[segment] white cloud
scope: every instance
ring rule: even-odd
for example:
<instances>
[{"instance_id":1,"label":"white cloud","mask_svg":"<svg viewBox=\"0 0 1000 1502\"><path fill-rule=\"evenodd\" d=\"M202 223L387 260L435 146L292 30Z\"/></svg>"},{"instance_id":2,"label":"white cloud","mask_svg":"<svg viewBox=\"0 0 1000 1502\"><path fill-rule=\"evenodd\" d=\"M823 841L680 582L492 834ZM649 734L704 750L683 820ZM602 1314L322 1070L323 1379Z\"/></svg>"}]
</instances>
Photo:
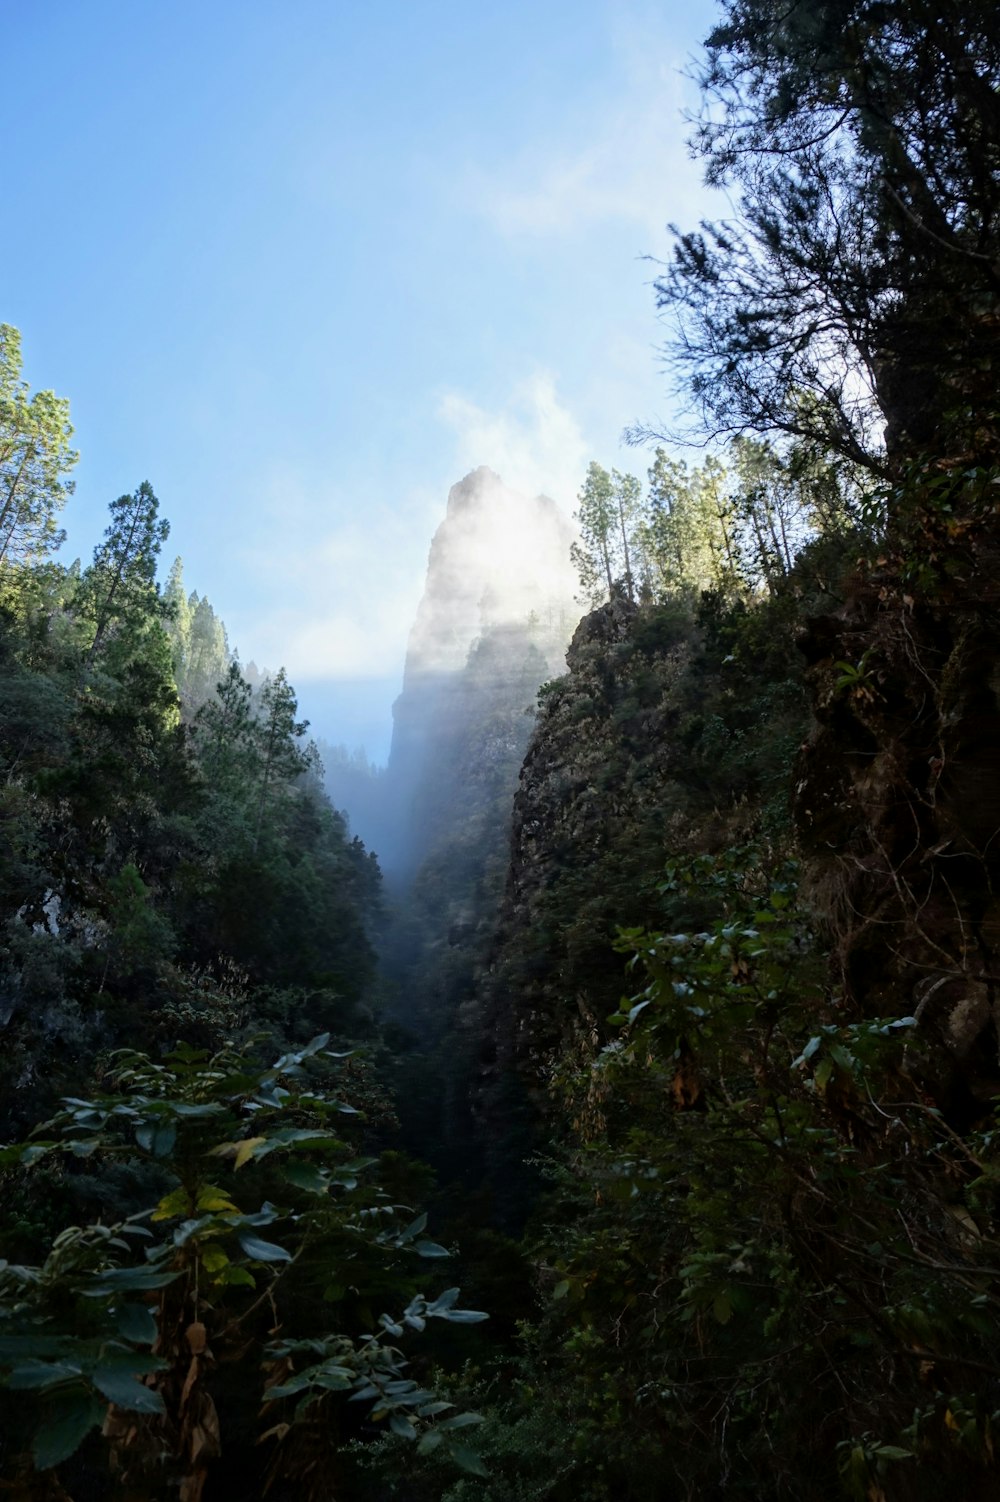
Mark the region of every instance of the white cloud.
<instances>
[{"instance_id":1,"label":"white cloud","mask_svg":"<svg viewBox=\"0 0 1000 1502\"><path fill-rule=\"evenodd\" d=\"M508 486L527 495L548 494L568 513L572 510L590 458L586 440L573 414L559 400L552 376L539 372L518 384L500 409L490 411L458 392L446 394L439 405L439 415L454 433L456 477L482 464L494 469Z\"/></svg>"}]
</instances>

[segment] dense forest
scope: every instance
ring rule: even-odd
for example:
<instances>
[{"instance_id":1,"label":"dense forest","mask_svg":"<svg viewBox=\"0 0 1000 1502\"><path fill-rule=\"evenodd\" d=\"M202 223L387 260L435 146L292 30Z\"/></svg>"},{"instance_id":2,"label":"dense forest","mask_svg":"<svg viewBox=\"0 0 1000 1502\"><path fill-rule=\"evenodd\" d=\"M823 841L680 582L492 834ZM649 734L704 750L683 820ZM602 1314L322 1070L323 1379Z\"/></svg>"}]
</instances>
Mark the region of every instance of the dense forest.
<instances>
[{"instance_id":1,"label":"dense forest","mask_svg":"<svg viewBox=\"0 0 1000 1502\"><path fill-rule=\"evenodd\" d=\"M1000 436L994 363L1000 327L1000 26L992 9L952 0L725 0L700 65L703 108L691 140L734 217L681 232L655 284L668 368L687 404L686 434L634 431L644 475L589 465L571 536L544 497L522 504L576 576L576 612L539 581L505 607L467 576L458 630L449 548L487 518L501 482L484 469L456 485L433 549L387 768L314 746L285 673L244 669L208 599L188 590L180 560L157 582L169 528L148 481L111 503L105 536L87 565L63 562L61 520L75 461L67 401L23 383L19 334L0 327L0 1037L0 1490L13 1499L221 1502L706 1502L715 1498L916 1502L995 1496L1000 1405L1000 1018L1000 779Z\"/></svg>"}]
</instances>

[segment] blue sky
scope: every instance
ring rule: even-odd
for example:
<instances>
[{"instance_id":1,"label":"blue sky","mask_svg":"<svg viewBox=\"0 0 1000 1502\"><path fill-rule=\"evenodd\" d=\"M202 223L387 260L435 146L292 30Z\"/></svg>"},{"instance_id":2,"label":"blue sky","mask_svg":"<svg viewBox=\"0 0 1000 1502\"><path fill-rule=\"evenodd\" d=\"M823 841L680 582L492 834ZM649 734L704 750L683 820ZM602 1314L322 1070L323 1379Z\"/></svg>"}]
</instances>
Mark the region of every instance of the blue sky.
<instances>
[{"instance_id":1,"label":"blue sky","mask_svg":"<svg viewBox=\"0 0 1000 1502\"><path fill-rule=\"evenodd\" d=\"M187 586L209 595L245 660L286 668L319 734L382 754L430 539L453 481L482 462L519 488L546 489L570 509L589 459L641 470L646 459L618 447L626 423L670 416L648 261L669 251L668 221L689 225L711 207L686 152L681 108L696 101L681 72L716 15L707 0L684 8L582 0L477 6L445 0L198 0L50 0L8 9L4 23L6 233L0 238L0 319L22 329L27 380L69 397L81 459L67 517L70 554L87 556L104 527L107 502L150 478L173 529L167 552L183 556Z\"/></svg>"}]
</instances>

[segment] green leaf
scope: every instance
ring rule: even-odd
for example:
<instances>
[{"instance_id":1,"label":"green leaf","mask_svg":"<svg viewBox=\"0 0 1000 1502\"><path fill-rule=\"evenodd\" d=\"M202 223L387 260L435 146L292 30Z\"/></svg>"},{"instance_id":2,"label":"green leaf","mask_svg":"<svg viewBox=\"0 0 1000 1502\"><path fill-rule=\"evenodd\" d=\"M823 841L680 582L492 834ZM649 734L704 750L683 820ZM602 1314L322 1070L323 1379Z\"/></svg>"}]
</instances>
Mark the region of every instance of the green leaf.
<instances>
[{"instance_id":1,"label":"green leaf","mask_svg":"<svg viewBox=\"0 0 1000 1502\"><path fill-rule=\"evenodd\" d=\"M56 1144L51 1142L31 1144L22 1151L18 1148L10 1150L19 1154L21 1166L30 1166L52 1151Z\"/></svg>"},{"instance_id":2,"label":"green leaf","mask_svg":"<svg viewBox=\"0 0 1000 1502\"><path fill-rule=\"evenodd\" d=\"M431 1315L440 1315L442 1311L450 1309L456 1304L460 1294L460 1288L454 1287L446 1290L431 1304L426 1306L426 1314Z\"/></svg>"},{"instance_id":3,"label":"green leaf","mask_svg":"<svg viewBox=\"0 0 1000 1502\"><path fill-rule=\"evenodd\" d=\"M185 1219L173 1228L172 1237L174 1245L179 1247L185 1245L208 1227L214 1227L216 1223L216 1217L209 1214L200 1217Z\"/></svg>"},{"instance_id":4,"label":"green leaf","mask_svg":"<svg viewBox=\"0 0 1000 1502\"><path fill-rule=\"evenodd\" d=\"M101 1139L96 1137L69 1140L67 1144L68 1150L75 1156L83 1158L91 1156L101 1144Z\"/></svg>"},{"instance_id":5,"label":"green leaf","mask_svg":"<svg viewBox=\"0 0 1000 1502\"><path fill-rule=\"evenodd\" d=\"M247 1286L253 1289L257 1286L253 1277L245 1267L228 1266L214 1276L213 1282L218 1285L233 1286L231 1285Z\"/></svg>"},{"instance_id":6,"label":"green leaf","mask_svg":"<svg viewBox=\"0 0 1000 1502\"><path fill-rule=\"evenodd\" d=\"M318 1146L336 1146L338 1140L325 1130L320 1129L292 1128L281 1128L265 1137L255 1139L259 1144L254 1153L254 1157L258 1160L281 1148L301 1145Z\"/></svg>"},{"instance_id":7,"label":"green leaf","mask_svg":"<svg viewBox=\"0 0 1000 1502\"><path fill-rule=\"evenodd\" d=\"M169 1363L155 1357L124 1354L96 1366L92 1375L93 1384L112 1402L128 1411L159 1414L165 1411L162 1397L158 1391L142 1384L138 1378L151 1372L165 1369Z\"/></svg>"},{"instance_id":8,"label":"green leaf","mask_svg":"<svg viewBox=\"0 0 1000 1502\"><path fill-rule=\"evenodd\" d=\"M291 1255L285 1248L277 1244L269 1242L246 1232L239 1232L238 1240L246 1255L253 1260L263 1262L288 1262L292 1260Z\"/></svg>"},{"instance_id":9,"label":"green leaf","mask_svg":"<svg viewBox=\"0 0 1000 1502\"><path fill-rule=\"evenodd\" d=\"M176 1126L170 1122L145 1122L136 1128L135 1135L137 1144L155 1157L165 1157L172 1151L176 1141Z\"/></svg>"},{"instance_id":10,"label":"green leaf","mask_svg":"<svg viewBox=\"0 0 1000 1502\"><path fill-rule=\"evenodd\" d=\"M214 1214L239 1213L237 1207L225 1191L214 1185L206 1185L197 1193L196 1209L204 1214Z\"/></svg>"},{"instance_id":11,"label":"green leaf","mask_svg":"<svg viewBox=\"0 0 1000 1502\"><path fill-rule=\"evenodd\" d=\"M415 1219L411 1223L401 1234L399 1238L400 1242L405 1242L410 1240L425 1229L428 1217L426 1213L422 1213Z\"/></svg>"},{"instance_id":12,"label":"green leaf","mask_svg":"<svg viewBox=\"0 0 1000 1502\"><path fill-rule=\"evenodd\" d=\"M489 1473L481 1459L476 1453L461 1445L450 1446L451 1457L460 1468L470 1474L488 1479Z\"/></svg>"},{"instance_id":13,"label":"green leaf","mask_svg":"<svg viewBox=\"0 0 1000 1502\"><path fill-rule=\"evenodd\" d=\"M389 1425L392 1432L400 1436L411 1440L417 1438L417 1432L411 1421L404 1415L394 1411L389 1417Z\"/></svg>"},{"instance_id":14,"label":"green leaf","mask_svg":"<svg viewBox=\"0 0 1000 1502\"><path fill-rule=\"evenodd\" d=\"M365 1401L376 1398L381 1396L380 1390L372 1384L365 1381L361 1387L356 1390L348 1401L353 1402Z\"/></svg>"},{"instance_id":15,"label":"green leaf","mask_svg":"<svg viewBox=\"0 0 1000 1502\"><path fill-rule=\"evenodd\" d=\"M415 1251L423 1258L447 1258L452 1255L448 1250L439 1244L428 1240L421 1240L415 1244Z\"/></svg>"},{"instance_id":16,"label":"green leaf","mask_svg":"<svg viewBox=\"0 0 1000 1502\"><path fill-rule=\"evenodd\" d=\"M40 1470L46 1470L68 1459L77 1449L88 1433L103 1422L107 1406L83 1386L79 1386L67 1391L54 1393L47 1399L42 1420L35 1435L32 1448L35 1465Z\"/></svg>"},{"instance_id":17,"label":"green leaf","mask_svg":"<svg viewBox=\"0 0 1000 1502\"><path fill-rule=\"evenodd\" d=\"M417 1448L417 1453L423 1455L430 1453L441 1444L443 1437L441 1433L437 1430L428 1430L421 1438Z\"/></svg>"},{"instance_id":18,"label":"green leaf","mask_svg":"<svg viewBox=\"0 0 1000 1502\"><path fill-rule=\"evenodd\" d=\"M151 1218L154 1222L165 1220L180 1216L186 1213L189 1203L189 1195L184 1187L180 1186L162 1198L152 1213Z\"/></svg>"},{"instance_id":19,"label":"green leaf","mask_svg":"<svg viewBox=\"0 0 1000 1502\"><path fill-rule=\"evenodd\" d=\"M473 1412L463 1412L444 1420L438 1427L443 1431L450 1431L477 1425L483 1422L483 1415Z\"/></svg>"},{"instance_id":20,"label":"green leaf","mask_svg":"<svg viewBox=\"0 0 1000 1502\"><path fill-rule=\"evenodd\" d=\"M258 1212L240 1217L239 1220L232 1220L231 1224L235 1226L246 1225L257 1227L270 1224L278 1217L278 1212L272 1204L266 1201Z\"/></svg>"},{"instance_id":21,"label":"green leaf","mask_svg":"<svg viewBox=\"0 0 1000 1502\"><path fill-rule=\"evenodd\" d=\"M204 1243L200 1249L201 1263L207 1272L214 1275L229 1264L229 1257L223 1248L218 1243Z\"/></svg>"},{"instance_id":22,"label":"green leaf","mask_svg":"<svg viewBox=\"0 0 1000 1502\"><path fill-rule=\"evenodd\" d=\"M809 1040L798 1057L793 1061L792 1068L798 1068L804 1063L811 1059L821 1045L822 1039L820 1035L816 1035Z\"/></svg>"},{"instance_id":23,"label":"green leaf","mask_svg":"<svg viewBox=\"0 0 1000 1502\"><path fill-rule=\"evenodd\" d=\"M821 1092L824 1090L832 1075L834 1067L833 1061L829 1058L824 1058L819 1064L814 1072L813 1078L816 1086Z\"/></svg>"},{"instance_id":24,"label":"green leaf","mask_svg":"<svg viewBox=\"0 0 1000 1502\"><path fill-rule=\"evenodd\" d=\"M284 1168L284 1178L293 1185L308 1192L320 1194L326 1193L329 1188L329 1182L317 1167L308 1163L293 1163Z\"/></svg>"},{"instance_id":25,"label":"green leaf","mask_svg":"<svg viewBox=\"0 0 1000 1502\"><path fill-rule=\"evenodd\" d=\"M40 1359L44 1357L61 1358L66 1356L70 1341L64 1336L54 1336L29 1335L31 1336L10 1336L0 1337L0 1361L8 1362L19 1357Z\"/></svg>"},{"instance_id":26,"label":"green leaf","mask_svg":"<svg viewBox=\"0 0 1000 1502\"><path fill-rule=\"evenodd\" d=\"M44 1390L56 1386L69 1380L81 1378L81 1367L63 1362L47 1362L30 1359L12 1367L5 1380L5 1385L15 1390L39 1389Z\"/></svg>"},{"instance_id":27,"label":"green leaf","mask_svg":"<svg viewBox=\"0 0 1000 1502\"><path fill-rule=\"evenodd\" d=\"M265 1396L268 1401L296 1395L312 1386L313 1378L312 1372L293 1376L283 1383L269 1387L265 1390Z\"/></svg>"},{"instance_id":28,"label":"green leaf","mask_svg":"<svg viewBox=\"0 0 1000 1502\"><path fill-rule=\"evenodd\" d=\"M136 1344L152 1345L157 1335L157 1324L152 1312L145 1304L127 1303L118 1306L115 1311L115 1315L118 1331L124 1339Z\"/></svg>"},{"instance_id":29,"label":"green leaf","mask_svg":"<svg viewBox=\"0 0 1000 1502\"><path fill-rule=\"evenodd\" d=\"M80 1291L87 1297L101 1297L111 1294L127 1291L151 1291L167 1286L180 1276L180 1271L166 1272L149 1271L141 1266L111 1269L101 1274L97 1282Z\"/></svg>"}]
</instances>

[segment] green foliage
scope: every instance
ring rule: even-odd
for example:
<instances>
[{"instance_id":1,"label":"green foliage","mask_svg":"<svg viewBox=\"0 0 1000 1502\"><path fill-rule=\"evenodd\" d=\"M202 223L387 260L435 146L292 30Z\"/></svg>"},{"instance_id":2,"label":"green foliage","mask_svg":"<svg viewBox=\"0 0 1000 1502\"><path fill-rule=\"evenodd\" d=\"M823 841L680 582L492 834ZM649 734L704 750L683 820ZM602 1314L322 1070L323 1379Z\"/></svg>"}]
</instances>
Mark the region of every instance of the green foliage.
<instances>
[{"instance_id":1,"label":"green foliage","mask_svg":"<svg viewBox=\"0 0 1000 1502\"><path fill-rule=\"evenodd\" d=\"M22 362L20 336L14 327L0 323L0 565L39 559L57 548L65 536L57 527L57 517L74 485L66 477L79 456L69 448L72 432L67 401L46 390L29 397L27 385L21 380Z\"/></svg>"},{"instance_id":2,"label":"green foliage","mask_svg":"<svg viewBox=\"0 0 1000 1502\"><path fill-rule=\"evenodd\" d=\"M712 183L726 187L738 210L733 219L679 236L672 265L657 284L659 301L680 323L671 353L707 432L786 432L884 474L883 437L891 460L939 435L940 451L963 457L997 455L995 389L986 373L995 360L997 288L987 250L998 212L995 97L1000 70L1000 35L993 12L958 0L889 0L881 5L845 0L790 6L771 0L727 0L708 40L701 76L706 106L694 137Z\"/></svg>"},{"instance_id":3,"label":"green foliage","mask_svg":"<svg viewBox=\"0 0 1000 1502\"><path fill-rule=\"evenodd\" d=\"M684 462L670 459L663 448L657 448L649 474L647 513L640 528L644 556L648 560L650 587L655 596L714 587L736 576L732 506L724 490L725 472L721 463L711 458L691 473Z\"/></svg>"},{"instance_id":4,"label":"green foliage","mask_svg":"<svg viewBox=\"0 0 1000 1502\"><path fill-rule=\"evenodd\" d=\"M164 596L164 602L168 612L165 623L172 654L172 667L179 697L186 716L191 717L215 696L218 683L225 679L230 665L230 653L225 628L206 597L201 597L195 592L185 595L182 560L178 557L173 564Z\"/></svg>"},{"instance_id":5,"label":"green foliage","mask_svg":"<svg viewBox=\"0 0 1000 1502\"><path fill-rule=\"evenodd\" d=\"M179 566L164 599L155 582L156 560L167 529L148 483L113 504L107 534L89 570L7 562L0 585L0 764L4 770L0 883L6 916L0 932L0 1008L10 1066L0 1087L0 1119L7 1133L25 1130L89 1070L98 1051L125 1042L169 1047L180 1037L214 1045L247 1027L252 1009L246 982L283 988L290 1000L276 1009L262 999L257 1020L291 1038L323 1026L343 1030L366 992L374 967L369 931L378 902L379 870L321 795L312 752L301 748L293 694L282 673L254 700L235 663L190 735L180 721L177 686L181 682L190 712L205 673L225 661L224 633L206 600L184 601ZM244 978L233 990L228 981L241 968ZM290 998L308 996L298 1015Z\"/></svg>"},{"instance_id":6,"label":"green foliage","mask_svg":"<svg viewBox=\"0 0 1000 1502\"><path fill-rule=\"evenodd\" d=\"M585 599L595 605L611 597L618 588L628 600L661 604L677 594L693 599L702 591L775 593L787 584L808 541L819 537L838 538L854 533L863 520L864 504L860 471L845 460L833 460L805 442L786 443L783 447L742 437L732 440L725 464L711 455L694 470L657 447L644 494L637 478L607 473L592 463L580 500L581 542L572 549Z\"/></svg>"},{"instance_id":7,"label":"green foliage","mask_svg":"<svg viewBox=\"0 0 1000 1502\"><path fill-rule=\"evenodd\" d=\"M117 876L109 879L107 889L110 898L108 915L113 937L110 948L117 963L128 971L141 967L153 966L168 957L175 943L169 923L152 905L150 888L144 883L135 865L128 862Z\"/></svg>"},{"instance_id":8,"label":"green foliage","mask_svg":"<svg viewBox=\"0 0 1000 1502\"><path fill-rule=\"evenodd\" d=\"M320 791L320 769L284 671L250 688L206 599L185 595L179 561L162 595L155 574L167 528L149 484L113 503L106 537L87 571L26 560L45 551L41 483L49 484L49 519L58 504L58 453L48 471L21 466L34 491L8 496L20 519L0 576L0 892L0 1020L5 1046L0 1137L28 1142L0 1150L0 1345L3 1484L28 1497L60 1486L39 1473L60 1468L73 1492L149 1496L177 1486L194 1502L225 1435L230 1474L248 1496L287 1487L317 1502L339 1481L346 1442L380 1422L459 1464L482 1470L462 1432L476 1420L432 1392L402 1350L425 1326L467 1331L486 1316L458 1307L456 1290L426 1296L415 1268L450 1257L411 1202L428 1188L429 1172L398 1154L380 1155L396 1117L381 1074L384 1054L371 1001L380 870ZM22 436L43 411L20 391L10 396ZM344 1043L365 1036L370 1055L329 1058L329 1031ZM285 1050L271 1070L261 1063L262 1046Z\"/></svg>"},{"instance_id":9,"label":"green foliage","mask_svg":"<svg viewBox=\"0 0 1000 1502\"><path fill-rule=\"evenodd\" d=\"M612 593L619 563L615 534L615 508L611 475L595 462L591 462L586 479L578 497L577 520L582 541L573 544L572 557L578 571L585 599L595 605Z\"/></svg>"},{"instance_id":10,"label":"green foliage","mask_svg":"<svg viewBox=\"0 0 1000 1502\"><path fill-rule=\"evenodd\" d=\"M0 1168L7 1176L35 1172L45 1160L147 1159L167 1177L161 1197L119 1225L69 1226L56 1236L44 1261L35 1267L0 1263L0 1369L8 1389L41 1396L33 1447L34 1463L41 1471L66 1461L91 1430L101 1423L124 1484L139 1476L193 1488L221 1439L211 1375L215 1363L255 1342L259 1399L278 1456L294 1454L297 1424L341 1392L429 1452L476 1420L407 1376L398 1340L434 1319L469 1325L487 1316L457 1307L457 1288L430 1299L413 1292L398 1319L384 1313L367 1332L347 1318L343 1287L357 1278L358 1319L368 1319L362 1275L383 1295L413 1287L407 1259L448 1257L445 1249L421 1236L426 1219L393 1202L368 1176L374 1159L359 1156L342 1135L341 1121L358 1113L331 1085L343 1055L329 1053L325 1034L263 1068L251 1056L180 1048L160 1062L131 1052L109 1060L106 1089L87 1098L69 1098L28 1144L0 1149ZM299 1298L303 1287L315 1287L340 1327L322 1336ZM268 1340L260 1331L257 1312L266 1302L283 1333ZM118 1420L133 1412L149 1418L141 1431ZM283 1281L294 1264L299 1288Z\"/></svg>"},{"instance_id":11,"label":"green foliage","mask_svg":"<svg viewBox=\"0 0 1000 1502\"><path fill-rule=\"evenodd\" d=\"M259 784L254 831L254 850L258 847L265 822L279 789L293 782L313 767L316 755L314 747L302 749L299 744L308 727L308 721L296 722L297 700L284 672L281 668L276 676L266 682L261 692L258 709Z\"/></svg>"},{"instance_id":12,"label":"green foliage","mask_svg":"<svg viewBox=\"0 0 1000 1502\"><path fill-rule=\"evenodd\" d=\"M915 1018L852 1020L825 987L825 968L796 897L794 865L778 865L762 850L672 862L661 890L664 902L690 919L683 929L625 931L618 942L639 985L607 1021L621 1033L576 1064L567 1056L554 1082L574 1129L566 1150L550 1165L554 1187L543 1213L536 1256L549 1297L526 1357L525 1380L536 1384L553 1433L574 1413L586 1463L613 1457L615 1477L593 1496L658 1497L654 1456L667 1464L672 1496L695 1499L725 1486L733 1495L935 1498L951 1483L987 1495L1000 1377L992 1357L1000 1327L992 1274L1000 1248L978 1190L998 1174L994 1125L960 1141L921 1100L908 1071L923 1046ZM536 1495L562 1497L555 1464ZM522 1408L514 1430L535 1422Z\"/></svg>"},{"instance_id":13,"label":"green foliage","mask_svg":"<svg viewBox=\"0 0 1000 1502\"><path fill-rule=\"evenodd\" d=\"M757 831L779 842L789 839L788 764L807 727L801 668L795 650L798 578L793 574L789 589L758 602L706 593L696 607L681 595L622 619L615 604L590 617L572 645L569 675L550 686L540 706L537 737L518 799L513 845L519 910L518 925L495 959L497 1004L532 1014L531 1055L550 1060L584 1027L602 1036L620 988L620 961L614 949L617 929L655 922L662 914L662 897L651 877L668 853L711 851Z\"/></svg>"},{"instance_id":14,"label":"green foliage","mask_svg":"<svg viewBox=\"0 0 1000 1502\"><path fill-rule=\"evenodd\" d=\"M93 562L81 580L80 607L93 621L93 637L87 659L88 666L94 662L109 635L141 636L165 612L155 578L158 555L169 533L169 522L158 517L158 502L148 481L144 481L133 495L124 495L111 503L109 524L103 541L95 551Z\"/></svg>"}]
</instances>

